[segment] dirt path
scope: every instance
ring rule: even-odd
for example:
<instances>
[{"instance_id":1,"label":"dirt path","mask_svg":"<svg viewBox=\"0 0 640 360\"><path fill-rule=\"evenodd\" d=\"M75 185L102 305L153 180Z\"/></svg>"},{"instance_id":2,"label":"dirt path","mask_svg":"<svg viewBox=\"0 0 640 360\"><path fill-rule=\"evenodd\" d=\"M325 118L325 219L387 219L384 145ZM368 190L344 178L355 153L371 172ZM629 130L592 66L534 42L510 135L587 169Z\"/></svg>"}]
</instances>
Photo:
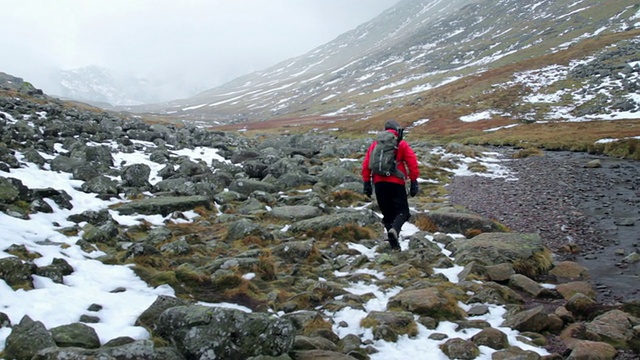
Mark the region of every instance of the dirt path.
<instances>
[{"instance_id":1,"label":"dirt path","mask_svg":"<svg viewBox=\"0 0 640 360\"><path fill-rule=\"evenodd\" d=\"M484 216L498 220L517 232L538 232L548 247L554 251L557 260L566 259L576 261L589 269L593 285L598 291L600 302L609 303L640 299L640 262L629 263L622 260L632 252L640 252L640 162L569 152L546 152L545 156L503 161L502 165L510 169L519 180L513 181L475 176L456 176L449 188L451 203L462 205ZM603 167L597 168L585 168L588 161L599 159ZM580 248L576 253L562 252L570 244L572 249ZM509 158L509 151L504 151L505 159Z\"/></svg>"}]
</instances>

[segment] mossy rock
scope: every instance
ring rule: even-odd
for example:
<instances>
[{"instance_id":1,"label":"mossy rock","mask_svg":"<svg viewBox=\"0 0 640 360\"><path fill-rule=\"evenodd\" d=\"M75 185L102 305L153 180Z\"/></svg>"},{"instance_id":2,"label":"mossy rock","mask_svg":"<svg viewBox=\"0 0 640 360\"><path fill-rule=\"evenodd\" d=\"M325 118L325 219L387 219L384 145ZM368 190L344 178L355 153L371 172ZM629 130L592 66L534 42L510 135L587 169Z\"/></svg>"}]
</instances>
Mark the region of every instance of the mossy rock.
<instances>
[{"instance_id":1,"label":"mossy rock","mask_svg":"<svg viewBox=\"0 0 640 360\"><path fill-rule=\"evenodd\" d=\"M532 277L547 273L552 266L552 252L545 247L539 234L531 233L483 233L471 239L457 239L451 245L456 264L465 265L473 261L486 266L504 263L511 263L517 273Z\"/></svg>"}]
</instances>

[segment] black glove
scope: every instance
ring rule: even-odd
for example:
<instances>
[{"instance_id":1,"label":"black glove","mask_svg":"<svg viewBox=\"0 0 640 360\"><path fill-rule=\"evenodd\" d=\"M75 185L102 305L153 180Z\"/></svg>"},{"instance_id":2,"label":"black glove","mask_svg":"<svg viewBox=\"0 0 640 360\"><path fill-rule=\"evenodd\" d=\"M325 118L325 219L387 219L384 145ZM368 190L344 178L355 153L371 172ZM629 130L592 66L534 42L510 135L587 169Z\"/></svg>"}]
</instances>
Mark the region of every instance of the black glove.
<instances>
[{"instance_id":1,"label":"black glove","mask_svg":"<svg viewBox=\"0 0 640 360\"><path fill-rule=\"evenodd\" d=\"M363 185L364 183L363 191L366 196L371 197L373 192L372 186L370 181L364 181Z\"/></svg>"},{"instance_id":2,"label":"black glove","mask_svg":"<svg viewBox=\"0 0 640 360\"><path fill-rule=\"evenodd\" d=\"M411 181L409 193L411 197L415 197L417 194L419 190L418 182L414 180L415 181Z\"/></svg>"}]
</instances>

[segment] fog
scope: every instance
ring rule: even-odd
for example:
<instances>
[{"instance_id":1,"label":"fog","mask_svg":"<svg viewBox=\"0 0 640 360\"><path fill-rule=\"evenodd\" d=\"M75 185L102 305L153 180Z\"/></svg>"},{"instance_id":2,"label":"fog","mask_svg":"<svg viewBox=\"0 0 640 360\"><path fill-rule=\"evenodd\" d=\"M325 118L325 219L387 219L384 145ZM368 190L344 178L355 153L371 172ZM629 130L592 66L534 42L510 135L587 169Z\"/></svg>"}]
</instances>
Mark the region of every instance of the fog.
<instances>
[{"instance_id":1,"label":"fog","mask_svg":"<svg viewBox=\"0 0 640 360\"><path fill-rule=\"evenodd\" d=\"M301 55L374 18L400 0L120 0L30 0L26 1L0 0L0 24L3 34L0 40L0 71L23 78L46 91L56 85L51 83L50 74L57 69L67 70L94 65L106 68L124 76L133 76L171 85L177 96L218 86L241 75L266 68L288 58Z\"/></svg>"}]
</instances>

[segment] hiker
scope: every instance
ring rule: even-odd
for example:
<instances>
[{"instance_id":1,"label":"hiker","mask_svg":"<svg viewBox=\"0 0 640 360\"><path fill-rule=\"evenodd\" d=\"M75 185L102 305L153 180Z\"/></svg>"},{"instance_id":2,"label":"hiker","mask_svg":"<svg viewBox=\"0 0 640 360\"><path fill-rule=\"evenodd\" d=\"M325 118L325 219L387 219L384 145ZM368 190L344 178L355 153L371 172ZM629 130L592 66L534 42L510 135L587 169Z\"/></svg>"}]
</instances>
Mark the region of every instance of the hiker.
<instances>
[{"instance_id":1,"label":"hiker","mask_svg":"<svg viewBox=\"0 0 640 360\"><path fill-rule=\"evenodd\" d=\"M406 188L406 179L410 179L410 189L409 193L413 198L419 191L417 179L419 175L418 163L415 153L407 142L402 139L403 130L395 120L387 120L384 126L384 132L381 132L370 146L367 152L362 165L362 176L364 184L364 194L370 197L373 192L372 181L375 188L376 199L383 216L382 222L387 232L388 242L393 250L400 250L399 239L400 231L403 225L410 217ZM392 154L385 159L385 153ZM387 144L386 148L381 144Z\"/></svg>"}]
</instances>

